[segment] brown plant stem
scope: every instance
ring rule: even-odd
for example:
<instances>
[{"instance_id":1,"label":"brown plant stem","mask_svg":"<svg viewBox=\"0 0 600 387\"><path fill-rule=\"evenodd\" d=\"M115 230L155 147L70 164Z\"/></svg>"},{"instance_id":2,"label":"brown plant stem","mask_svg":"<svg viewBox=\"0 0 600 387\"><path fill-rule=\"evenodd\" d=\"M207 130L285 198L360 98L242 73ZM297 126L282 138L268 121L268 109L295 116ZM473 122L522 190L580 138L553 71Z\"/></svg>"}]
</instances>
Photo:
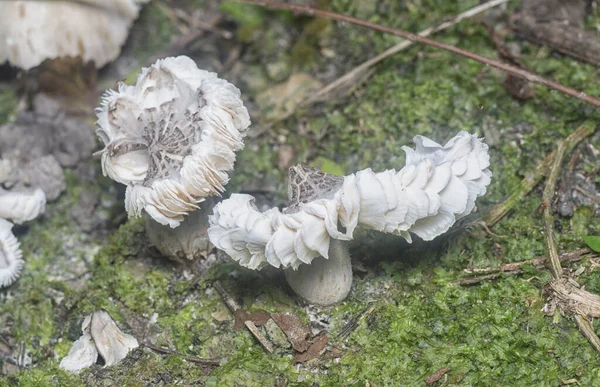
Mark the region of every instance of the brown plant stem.
<instances>
[{"instance_id":1,"label":"brown plant stem","mask_svg":"<svg viewBox=\"0 0 600 387\"><path fill-rule=\"evenodd\" d=\"M490 229L496 224L530 193L533 188L546 176L557 151L553 151L522 180L520 190L514 193L504 201L494 206L491 210L482 220ZM566 153L570 153L580 142L595 132L597 127L590 122L585 122L580 126L566 138L562 142L564 145Z\"/></svg>"},{"instance_id":2,"label":"brown plant stem","mask_svg":"<svg viewBox=\"0 0 600 387\"><path fill-rule=\"evenodd\" d=\"M477 61L488 66L493 67L533 83L539 84L571 96L600 108L600 99L588 95L580 91L546 79L536 74L505 63L500 62L463 49L420 36L416 34L401 30L381 25L361 19L329 11L275 1L263 0L235 0L242 3L252 4L275 9L291 11L304 15L315 16L354 24L400 37L418 43L431 46L446 51Z\"/></svg>"}]
</instances>

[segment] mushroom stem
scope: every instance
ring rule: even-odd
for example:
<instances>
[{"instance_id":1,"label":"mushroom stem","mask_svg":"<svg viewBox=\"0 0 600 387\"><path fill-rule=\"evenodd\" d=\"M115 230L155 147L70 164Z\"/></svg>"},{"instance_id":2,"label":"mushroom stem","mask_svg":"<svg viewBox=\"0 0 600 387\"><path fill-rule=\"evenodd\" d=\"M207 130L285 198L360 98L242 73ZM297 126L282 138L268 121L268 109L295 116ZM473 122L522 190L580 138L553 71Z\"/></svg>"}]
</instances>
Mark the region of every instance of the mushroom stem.
<instances>
[{"instance_id":1,"label":"mushroom stem","mask_svg":"<svg viewBox=\"0 0 600 387\"><path fill-rule=\"evenodd\" d=\"M315 304L323 306L328 306L341 301L346 297L350 290L352 282L352 272L351 261L348 247L349 243L346 241L331 239L328 254L330 258L319 257L315 258L310 265L302 265L296 270L289 268L285 270L285 276L288 283L294 292L311 304Z\"/></svg>"},{"instance_id":2,"label":"mushroom stem","mask_svg":"<svg viewBox=\"0 0 600 387\"><path fill-rule=\"evenodd\" d=\"M146 233L151 244L157 248L164 256L181 263L189 262L200 257L206 257L211 248L210 242L207 231L208 227L208 216L212 211L214 203L211 197L202 203L202 207L188 215L178 227L174 229L167 225L163 225L154 220L150 215L144 214Z\"/></svg>"}]
</instances>

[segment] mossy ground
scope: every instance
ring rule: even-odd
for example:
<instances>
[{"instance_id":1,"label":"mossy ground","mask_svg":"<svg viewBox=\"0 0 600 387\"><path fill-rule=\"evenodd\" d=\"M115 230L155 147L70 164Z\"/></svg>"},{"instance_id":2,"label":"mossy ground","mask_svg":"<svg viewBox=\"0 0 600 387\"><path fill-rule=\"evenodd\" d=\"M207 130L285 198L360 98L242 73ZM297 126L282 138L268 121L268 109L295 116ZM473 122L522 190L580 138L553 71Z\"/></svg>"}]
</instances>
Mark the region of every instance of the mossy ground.
<instances>
[{"instance_id":1,"label":"mossy ground","mask_svg":"<svg viewBox=\"0 0 600 387\"><path fill-rule=\"evenodd\" d=\"M411 246L392 237L366 233L354 243L353 256L363 267L346 302L321 311L331 324L331 343L342 350L339 360L320 360L301 366L292 365L291 356L267 354L248 332L233 333L232 318L210 283L217 277L247 310L291 311L307 318L306 311L288 291L282 278L245 271L233 264L220 263L192 280L187 268L169 262L148 247L140 220L130 220L119 227L107 241L82 236L66 211L77 199L83 184L69 178L68 193L50 207L47 216L20 231L26 264L20 281L0 293L0 324L12 343L24 347L33 364L0 380L0 385L27 386L190 384L264 386L288 381L290 385L424 385L423 379L444 366L452 369L439 385L557 385L574 378L582 385L595 385L600 378L600 357L578 331L575 322L566 317L547 318L539 311L545 302L540 291L550 277L546 270L527 269L522 276L507 276L471 287L452 286L467 266L484 267L525 260L544 254L543 221L538 209L542 201L539 187L493 229L507 238L497 238L476 230L457 232L431 245L421 243ZM479 200L479 216L519 188L520 179L562 139L586 120L599 125L598 113L591 107L559 93L537 86L535 98L524 102L515 100L503 89L503 74L475 62L434 49L415 46L381 63L373 75L349 94L308 109L304 108L255 137L251 137L239 158L227 192L266 187L279 201L286 196L284 173L278 165L278 151L284 145L292 146L295 162L319 162L328 172L349 173L368 167L378 170L402 167L405 158L399 147L409 144L416 133L444 141L460 130L479 132L494 140L490 150L494 176L488 194ZM226 5L227 18L239 22L237 37L224 45L242 44L244 49L239 68L221 75L239 84L253 113L256 131L264 125L255 96L296 72L315 74L327 81L399 41L395 38L356 27L230 4ZM58 363L79 335L79 325L85 314L101 307L139 336L153 336L155 344L195 357L226 357L226 363L210 372L175 355L163 356L147 351L136 351L121 365L104 369L97 365L78 376L60 371ZM477 1L452 2L429 0L399 2L331 0L322 6L391 26L416 32L476 5ZM531 70L595 96L600 96L597 69L509 36L521 47L522 59ZM468 19L434 37L492 58L497 55L485 27ZM175 32L162 8L153 2L134 29L148 32L149 39L140 39L139 57L150 55ZM599 235L600 229L592 208L580 207L572 218L560 218L559 245L566 250L582 245L581 235ZM371 302L375 308L346 339L334 339L348 321L363 312ZM0 93L0 123L10 119L17 102L13 91ZM579 280L589 291L600 292L600 271L588 270ZM590 28L600 22L596 14L585 21ZM600 148L600 136L587 141ZM588 166L590 175L597 173L597 166Z\"/></svg>"}]
</instances>

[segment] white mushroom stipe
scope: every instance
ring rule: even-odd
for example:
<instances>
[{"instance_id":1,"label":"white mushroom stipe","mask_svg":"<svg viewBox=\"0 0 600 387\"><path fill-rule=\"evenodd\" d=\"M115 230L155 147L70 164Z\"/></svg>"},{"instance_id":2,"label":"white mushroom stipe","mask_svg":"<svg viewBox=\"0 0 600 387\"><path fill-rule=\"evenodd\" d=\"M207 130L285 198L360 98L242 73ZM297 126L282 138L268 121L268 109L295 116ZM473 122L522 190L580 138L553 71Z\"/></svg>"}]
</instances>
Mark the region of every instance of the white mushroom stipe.
<instances>
[{"instance_id":1,"label":"white mushroom stipe","mask_svg":"<svg viewBox=\"0 0 600 387\"><path fill-rule=\"evenodd\" d=\"M123 0L100 1L96 0L62 1L32 1L19 0L0 2L0 63L8 60L12 65L26 69L37 66L45 60L68 56L81 58L85 61L93 60L98 68L118 57L121 47L127 38L129 29L138 15L140 4L147 1Z\"/></svg>"},{"instance_id":2,"label":"white mushroom stipe","mask_svg":"<svg viewBox=\"0 0 600 387\"><path fill-rule=\"evenodd\" d=\"M46 201L46 197L43 191L39 188L29 192L17 191L7 191L0 188L0 218L8 219L17 224L21 224L34 219L45 212Z\"/></svg>"},{"instance_id":3,"label":"white mushroom stipe","mask_svg":"<svg viewBox=\"0 0 600 387\"><path fill-rule=\"evenodd\" d=\"M235 152L243 148L243 138L250 123L249 115L240 97L240 91L234 86L213 73L198 69L194 61L184 56L159 60L149 68L144 68L134 87L120 84L117 91L109 90L102 99L102 105L98 110L98 135L106 146L101 152L103 173L127 186L125 204L129 217L140 217L143 209L158 223L175 228L183 221L184 216L197 209L199 204L209 196L220 195L228 181L227 172L233 169Z\"/></svg>"},{"instance_id":4,"label":"white mushroom stipe","mask_svg":"<svg viewBox=\"0 0 600 387\"><path fill-rule=\"evenodd\" d=\"M330 305L344 300L350 291L352 282L352 268L348 250L348 242L332 239L330 242L328 253L329 258L319 257L315 258L310 265L301 265L298 269L288 268L284 271L286 279L289 285L294 291L298 295L312 304L321 305Z\"/></svg>"},{"instance_id":5,"label":"white mushroom stipe","mask_svg":"<svg viewBox=\"0 0 600 387\"><path fill-rule=\"evenodd\" d=\"M0 288L11 285L18 277L24 262L22 259L22 255L17 238L13 235L12 230L13 224L5 220L0 218Z\"/></svg>"},{"instance_id":6,"label":"white mushroom stipe","mask_svg":"<svg viewBox=\"0 0 600 387\"><path fill-rule=\"evenodd\" d=\"M485 194L490 178L488 148L476 135L461 132L443 146L423 136L415 136L416 150L404 147L407 157L406 166L399 171L389 170L379 173L367 169L343 178L331 177L302 166L291 168L294 178L290 181L292 205L282 212L275 208L260 214L253 203L253 198L248 195L234 195L216 206L210 220L209 237L215 246L223 250L241 265L253 269L258 269L267 264L277 267L297 269L303 264L310 264L318 255L328 259L331 239L351 240L357 226L402 236L411 243L411 232L428 241L445 232L459 219L472 211L477 197Z\"/></svg>"},{"instance_id":7,"label":"white mushroom stipe","mask_svg":"<svg viewBox=\"0 0 600 387\"><path fill-rule=\"evenodd\" d=\"M96 363L99 354L104 360L105 366L110 366L118 363L127 356L128 353L139 346L137 339L130 335L124 333L120 330L107 312L100 310L86 317L82 325L82 329L83 335L74 343L67 356L62 359L59 366L66 370L76 373Z\"/></svg>"}]
</instances>

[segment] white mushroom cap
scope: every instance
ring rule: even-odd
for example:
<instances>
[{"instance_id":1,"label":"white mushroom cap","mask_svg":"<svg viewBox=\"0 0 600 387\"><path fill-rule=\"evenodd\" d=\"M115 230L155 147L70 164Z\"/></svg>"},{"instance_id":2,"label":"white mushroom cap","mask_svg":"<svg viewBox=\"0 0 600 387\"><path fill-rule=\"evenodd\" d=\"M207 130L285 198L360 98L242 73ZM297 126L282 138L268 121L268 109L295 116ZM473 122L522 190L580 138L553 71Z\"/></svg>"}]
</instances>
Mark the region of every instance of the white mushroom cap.
<instances>
[{"instance_id":1,"label":"white mushroom cap","mask_svg":"<svg viewBox=\"0 0 600 387\"><path fill-rule=\"evenodd\" d=\"M39 188L33 191L23 192L25 191L7 191L0 188L0 218L9 219L18 225L36 218L45 211L46 199L44 192Z\"/></svg>"},{"instance_id":2,"label":"white mushroom cap","mask_svg":"<svg viewBox=\"0 0 600 387\"><path fill-rule=\"evenodd\" d=\"M126 357L129 352L139 346L137 339L130 335L122 332L106 311L101 310L94 313L91 320L91 327L90 332L99 353L103 357L106 366L108 366L116 364Z\"/></svg>"},{"instance_id":3,"label":"white mushroom cap","mask_svg":"<svg viewBox=\"0 0 600 387\"><path fill-rule=\"evenodd\" d=\"M402 236L411 243L410 231L425 240L430 240L444 233L460 218L470 213L474 207L475 199L485 193L490 180L488 148L476 135L461 132L443 146L421 136L415 137L416 149L403 148L407 154L407 165L399 171L389 170L379 173L367 169L345 177L341 186L330 198L317 199L304 203L296 203L294 213L282 213L276 208L261 214L254 205L250 195L234 195L216 206L210 220L209 236L213 244L224 251L243 266L256 269L268 263L274 267L297 268L303 263L309 264L318 256L328 257L330 239L350 240L357 226ZM338 222L343 226L343 230L338 230Z\"/></svg>"},{"instance_id":4,"label":"white mushroom cap","mask_svg":"<svg viewBox=\"0 0 600 387\"><path fill-rule=\"evenodd\" d=\"M128 353L139 346L137 339L130 335L123 333L118 327L107 312L101 310L93 313L85 318L82 324L82 329L83 335L74 343L67 356L62 359L59 366L66 370L76 373L96 363L99 353L105 361L105 366L110 366L118 363L127 356Z\"/></svg>"},{"instance_id":5,"label":"white mushroom cap","mask_svg":"<svg viewBox=\"0 0 600 387\"><path fill-rule=\"evenodd\" d=\"M218 78L216 74L198 69L194 61L184 56L159 60L152 66L143 70L135 86L119 85L118 91L109 90L103 97L102 105L98 110L98 134L106 147L101 151L103 172L114 180L127 185L125 205L129 216L139 217L143 209L160 224L177 227L188 213L197 209L199 204L207 197L220 194L228 180L227 172L233 168L235 152L243 148L243 138L250 123L249 115L240 97L240 91L230 83Z\"/></svg>"},{"instance_id":6,"label":"white mushroom cap","mask_svg":"<svg viewBox=\"0 0 600 387\"><path fill-rule=\"evenodd\" d=\"M80 57L85 61L93 60L98 68L119 56L121 46L126 40L130 26L137 17L141 1L131 0L113 0L105 1L95 0L61 1L40 0L40 1L17 0L0 2L0 63L8 60L11 64L26 69L37 66L45 60L67 56Z\"/></svg>"},{"instance_id":7,"label":"white mushroom cap","mask_svg":"<svg viewBox=\"0 0 600 387\"><path fill-rule=\"evenodd\" d=\"M83 335L77 340L73 344L67 355L60 362L59 367L71 372L78 373L82 370L96 363L98 356L98 351L90 333L90 329L91 315L85 318L82 324L82 329Z\"/></svg>"},{"instance_id":8,"label":"white mushroom cap","mask_svg":"<svg viewBox=\"0 0 600 387\"><path fill-rule=\"evenodd\" d=\"M0 218L0 287L4 287L13 283L18 277L24 263L18 241L11 231L13 224L5 220Z\"/></svg>"}]
</instances>

